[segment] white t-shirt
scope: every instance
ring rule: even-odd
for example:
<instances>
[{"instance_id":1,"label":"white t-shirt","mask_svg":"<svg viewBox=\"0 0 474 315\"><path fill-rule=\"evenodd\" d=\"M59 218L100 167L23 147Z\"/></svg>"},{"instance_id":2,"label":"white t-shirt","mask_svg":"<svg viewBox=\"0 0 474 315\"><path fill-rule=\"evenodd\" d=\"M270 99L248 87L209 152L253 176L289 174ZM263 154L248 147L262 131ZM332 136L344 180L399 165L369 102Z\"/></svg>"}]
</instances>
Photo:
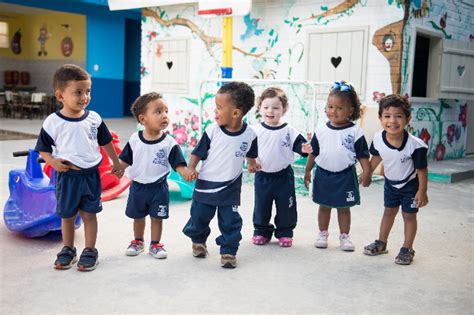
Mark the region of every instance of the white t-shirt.
<instances>
[{"instance_id":1,"label":"white t-shirt","mask_svg":"<svg viewBox=\"0 0 474 315\"><path fill-rule=\"evenodd\" d=\"M70 118L62 115L59 111L51 114L45 119L34 151L51 152L54 158L62 158L83 169L91 168L98 165L102 159L100 152L99 147L107 144L112 141L112 137L107 127L99 115L93 111L86 110L83 116L79 118Z\"/></svg>"},{"instance_id":2,"label":"white t-shirt","mask_svg":"<svg viewBox=\"0 0 474 315\"><path fill-rule=\"evenodd\" d=\"M153 183L160 180L165 179L171 170L171 168L175 169L180 165L187 165L177 141L169 135L165 133L159 139L151 141L146 140L143 136L143 131L138 131L133 134L124 148L119 157L123 161L129 165L126 171L128 177L134 181L144 184Z\"/></svg>"},{"instance_id":3,"label":"white t-shirt","mask_svg":"<svg viewBox=\"0 0 474 315\"><path fill-rule=\"evenodd\" d=\"M368 146L361 128L352 123L343 127L333 127L328 121L328 123L316 129L312 138L311 143L313 150L313 155L316 156L316 164L320 167L328 171L337 172L344 170L352 166L356 163L356 159L363 158L369 158Z\"/></svg>"},{"instance_id":4,"label":"white t-shirt","mask_svg":"<svg viewBox=\"0 0 474 315\"><path fill-rule=\"evenodd\" d=\"M207 127L202 137L192 154L200 157L202 161L199 171L199 179L197 180L193 197L196 200L204 203L220 205L236 205L240 203L240 199L241 179L245 157L257 158L258 152L256 135L255 131L244 123L242 129L236 132L229 132L223 127L213 124ZM228 193L219 194L225 189Z\"/></svg>"},{"instance_id":5,"label":"white t-shirt","mask_svg":"<svg viewBox=\"0 0 474 315\"><path fill-rule=\"evenodd\" d=\"M404 138L400 147L398 148L393 147L386 139L386 131L382 130L374 135L373 141L370 148L370 153L375 156L379 156L383 159L385 177L392 186L399 189L403 187L408 182L416 177L416 169L422 169L427 167L427 144L420 139L404 131Z\"/></svg>"},{"instance_id":6,"label":"white t-shirt","mask_svg":"<svg viewBox=\"0 0 474 315\"><path fill-rule=\"evenodd\" d=\"M303 156L307 156L308 154L301 152L302 144L306 143L306 139L294 128L285 123L277 127L268 126L264 122L253 127L257 135L258 151L258 159L262 167L262 171L270 173L274 173L283 170L293 163L295 159L294 152L296 152Z\"/></svg>"}]
</instances>

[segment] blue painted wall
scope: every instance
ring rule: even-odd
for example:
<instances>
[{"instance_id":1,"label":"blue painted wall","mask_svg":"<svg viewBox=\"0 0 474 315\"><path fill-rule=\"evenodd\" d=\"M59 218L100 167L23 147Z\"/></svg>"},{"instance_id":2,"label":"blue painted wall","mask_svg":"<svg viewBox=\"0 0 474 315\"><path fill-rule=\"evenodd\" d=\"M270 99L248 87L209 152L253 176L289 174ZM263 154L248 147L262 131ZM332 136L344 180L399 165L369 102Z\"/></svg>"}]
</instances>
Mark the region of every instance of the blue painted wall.
<instances>
[{"instance_id":1,"label":"blue painted wall","mask_svg":"<svg viewBox=\"0 0 474 315\"><path fill-rule=\"evenodd\" d=\"M86 69L92 76L92 99L90 108L96 111L104 118L123 117L124 109L128 106L124 100L125 72L125 41L126 19L140 20L141 16L140 10L110 11L106 0L67 0L67 4L62 0L43 0L39 1L23 0L2 0L2 2L51 10L87 15L86 64ZM127 54L128 58L137 58L139 64L140 55ZM139 65L136 74L139 82ZM98 65L98 70L94 70L94 65ZM140 46L138 41L137 50Z\"/></svg>"}]
</instances>

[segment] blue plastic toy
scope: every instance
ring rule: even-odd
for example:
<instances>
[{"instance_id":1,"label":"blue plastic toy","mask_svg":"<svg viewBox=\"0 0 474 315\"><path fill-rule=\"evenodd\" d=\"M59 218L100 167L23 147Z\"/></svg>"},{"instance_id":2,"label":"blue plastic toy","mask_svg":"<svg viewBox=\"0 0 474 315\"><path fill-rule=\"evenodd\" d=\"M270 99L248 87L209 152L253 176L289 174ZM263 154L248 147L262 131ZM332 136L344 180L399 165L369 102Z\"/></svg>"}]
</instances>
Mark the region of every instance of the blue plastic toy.
<instances>
[{"instance_id":1,"label":"blue plastic toy","mask_svg":"<svg viewBox=\"0 0 474 315\"><path fill-rule=\"evenodd\" d=\"M39 237L53 231L61 231L61 218L55 214L56 205L54 169L51 179L45 176L38 160L39 154L32 150L27 151L14 152L12 156L28 156L25 170L11 170L9 173L9 187L10 195L4 207L4 220L7 227L11 231L20 233L27 237ZM81 224L81 220L78 215L75 224L75 229L79 228Z\"/></svg>"}]
</instances>

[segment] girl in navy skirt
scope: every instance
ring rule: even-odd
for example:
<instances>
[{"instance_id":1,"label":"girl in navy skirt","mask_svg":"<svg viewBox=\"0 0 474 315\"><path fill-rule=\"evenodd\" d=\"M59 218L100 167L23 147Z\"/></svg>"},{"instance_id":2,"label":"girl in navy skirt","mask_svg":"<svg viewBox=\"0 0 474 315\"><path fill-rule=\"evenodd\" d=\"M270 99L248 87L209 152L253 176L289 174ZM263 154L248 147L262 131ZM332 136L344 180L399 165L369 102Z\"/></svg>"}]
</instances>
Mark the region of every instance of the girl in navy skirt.
<instances>
[{"instance_id":1,"label":"girl in navy skirt","mask_svg":"<svg viewBox=\"0 0 474 315\"><path fill-rule=\"evenodd\" d=\"M318 248L328 248L328 230L332 208L337 208L340 233L340 249L346 251L354 251L354 246L349 237L351 218L350 207L360 204L360 198L355 165L359 159L363 171L360 178L362 186L367 187L371 180L368 145L361 129L352 122L360 118L360 100L353 86L345 82L335 82L329 94L325 111L329 121L324 125L316 129L311 140L313 151L308 158L305 171L304 184L308 188L311 181L311 172L316 162L313 189L313 201L320 205L318 216L319 234L314 246Z\"/></svg>"}]
</instances>

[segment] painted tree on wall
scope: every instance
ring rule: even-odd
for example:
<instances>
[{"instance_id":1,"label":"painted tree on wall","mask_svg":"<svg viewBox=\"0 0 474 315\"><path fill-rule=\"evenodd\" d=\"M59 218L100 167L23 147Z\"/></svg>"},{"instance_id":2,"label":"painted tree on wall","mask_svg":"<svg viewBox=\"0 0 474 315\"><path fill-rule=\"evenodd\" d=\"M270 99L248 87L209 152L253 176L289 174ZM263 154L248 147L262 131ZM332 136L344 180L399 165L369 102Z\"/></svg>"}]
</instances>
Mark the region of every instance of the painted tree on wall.
<instances>
[{"instance_id":1,"label":"painted tree on wall","mask_svg":"<svg viewBox=\"0 0 474 315\"><path fill-rule=\"evenodd\" d=\"M377 30L374 35L372 40L372 44L377 47L377 48L388 61L390 65L390 73L392 89L392 93L401 93L401 83L402 77L401 72L403 57L403 32L410 14L410 1L406 0L402 2L404 9L404 16L402 20L385 26Z\"/></svg>"}]
</instances>

